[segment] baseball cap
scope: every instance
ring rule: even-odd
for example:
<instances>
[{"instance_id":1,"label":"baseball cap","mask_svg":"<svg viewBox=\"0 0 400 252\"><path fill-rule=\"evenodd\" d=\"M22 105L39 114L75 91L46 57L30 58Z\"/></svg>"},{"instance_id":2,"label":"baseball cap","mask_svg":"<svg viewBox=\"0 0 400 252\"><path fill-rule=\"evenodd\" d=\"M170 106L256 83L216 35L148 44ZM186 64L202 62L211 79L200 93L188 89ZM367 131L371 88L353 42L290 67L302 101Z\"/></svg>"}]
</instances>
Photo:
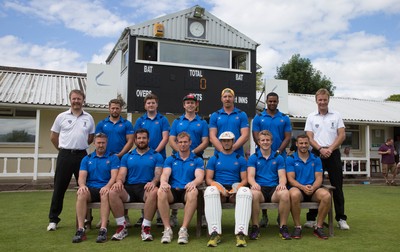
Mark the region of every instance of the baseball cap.
<instances>
[{"instance_id":1,"label":"baseball cap","mask_svg":"<svg viewBox=\"0 0 400 252\"><path fill-rule=\"evenodd\" d=\"M233 133L230 131L226 131L222 133L219 137L220 141L222 139L235 139L235 137L234 133Z\"/></svg>"},{"instance_id":2,"label":"baseball cap","mask_svg":"<svg viewBox=\"0 0 400 252\"><path fill-rule=\"evenodd\" d=\"M221 95L222 96L225 94L223 93L228 93L226 92L233 94L231 95L235 96L235 92L231 89L230 88L226 88L222 90Z\"/></svg>"},{"instance_id":3,"label":"baseball cap","mask_svg":"<svg viewBox=\"0 0 400 252\"><path fill-rule=\"evenodd\" d=\"M183 101L190 100L196 101L197 103L197 99L195 95L191 93L187 94L185 97L184 95Z\"/></svg>"}]
</instances>

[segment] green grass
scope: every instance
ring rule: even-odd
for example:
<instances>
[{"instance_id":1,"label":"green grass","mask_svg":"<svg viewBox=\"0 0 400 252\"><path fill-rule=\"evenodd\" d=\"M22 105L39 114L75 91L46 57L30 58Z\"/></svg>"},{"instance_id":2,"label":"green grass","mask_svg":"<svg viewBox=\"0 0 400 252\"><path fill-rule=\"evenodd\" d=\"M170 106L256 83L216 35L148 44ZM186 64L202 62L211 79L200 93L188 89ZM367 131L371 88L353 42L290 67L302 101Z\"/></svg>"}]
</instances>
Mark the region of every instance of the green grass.
<instances>
[{"instance_id":1,"label":"green grass","mask_svg":"<svg viewBox=\"0 0 400 252\"><path fill-rule=\"evenodd\" d=\"M186 245L180 245L176 244L177 229L174 230L174 241L170 244L160 244L162 229L153 226L152 231L155 238L154 242L141 242L139 228L130 228L128 237L119 242L109 241L103 244L94 243L98 233L96 229L88 231L88 240L78 244L74 244L70 241L75 232L75 195L74 191L68 191L65 198L64 208L58 230L54 232L46 232L48 221L47 216L51 195L50 191L24 192L0 192L0 214L1 218L0 245L0 251L124 251L181 251L185 250L206 251L224 251L244 249L255 251L314 251L318 250L331 251L398 251L399 244L398 223L400 219L400 187L394 187L370 185L345 185L346 212L351 230L343 231L335 228L335 236L325 241L315 238L310 229L304 229L302 240L282 241L278 235L278 228L275 221L277 214L276 210L269 211L270 226L262 231L260 239L256 241L248 241L248 248L235 248L234 227L234 210L223 210L223 234L222 241L217 248L206 248L208 238L205 230L200 238L195 238L195 216L192 222L189 232L191 241ZM133 222L139 217L139 211L131 210L129 214ZM108 233L112 234L115 230L114 221L112 217ZM98 210L94 210L94 223L99 219ZM290 216L289 227L292 231L293 224ZM183 211L179 211L180 222ZM304 218L305 212L304 210L301 217Z\"/></svg>"}]
</instances>

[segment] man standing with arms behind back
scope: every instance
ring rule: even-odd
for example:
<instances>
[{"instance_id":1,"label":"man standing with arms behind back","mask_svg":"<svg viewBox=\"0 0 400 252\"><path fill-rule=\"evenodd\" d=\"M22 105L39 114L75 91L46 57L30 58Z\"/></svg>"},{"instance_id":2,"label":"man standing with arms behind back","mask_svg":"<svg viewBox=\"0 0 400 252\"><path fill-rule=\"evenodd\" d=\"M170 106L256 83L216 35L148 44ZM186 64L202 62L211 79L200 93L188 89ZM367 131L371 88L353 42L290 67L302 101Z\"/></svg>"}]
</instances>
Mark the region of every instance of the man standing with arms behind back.
<instances>
[{"instance_id":1,"label":"man standing with arms behind back","mask_svg":"<svg viewBox=\"0 0 400 252\"><path fill-rule=\"evenodd\" d=\"M336 188L333 192L334 205L335 209L335 218L338 222L339 229L346 230L351 229L347 223L347 216L345 215L344 202L345 204L343 189L343 173L339 148L342 143L345 139L345 126L341 116L338 112L328 109L330 95L328 90L322 88L317 91L315 97L318 109L318 110L308 115L305 126L306 133L310 140L311 145L313 148L313 153L321 157L323 168L323 170L328 172L330 183ZM303 225L306 227L310 227L314 226L316 217L318 211L310 210L307 216L307 222Z\"/></svg>"},{"instance_id":2,"label":"man standing with arms behind back","mask_svg":"<svg viewBox=\"0 0 400 252\"><path fill-rule=\"evenodd\" d=\"M96 133L105 133L108 137L107 151L118 156L119 159L132 148L134 140L134 132L132 123L121 116L122 109L123 105L123 101L119 99L112 99L109 103L109 111L110 113L108 117L98 123L96 127Z\"/></svg>"},{"instance_id":3,"label":"man standing with arms behind back","mask_svg":"<svg viewBox=\"0 0 400 252\"><path fill-rule=\"evenodd\" d=\"M62 212L64 196L70 182L72 176L73 174L77 182L81 160L87 155L86 150L93 141L95 129L93 117L88 113L83 110L83 106L85 98L85 94L80 90L72 90L69 95L70 102L71 106L69 110L59 114L55 120L51 130L50 140L59 152L57 158L56 169L54 179L54 189L49 214L49 224L46 231L55 231L60 220L59 216Z\"/></svg>"}]
</instances>

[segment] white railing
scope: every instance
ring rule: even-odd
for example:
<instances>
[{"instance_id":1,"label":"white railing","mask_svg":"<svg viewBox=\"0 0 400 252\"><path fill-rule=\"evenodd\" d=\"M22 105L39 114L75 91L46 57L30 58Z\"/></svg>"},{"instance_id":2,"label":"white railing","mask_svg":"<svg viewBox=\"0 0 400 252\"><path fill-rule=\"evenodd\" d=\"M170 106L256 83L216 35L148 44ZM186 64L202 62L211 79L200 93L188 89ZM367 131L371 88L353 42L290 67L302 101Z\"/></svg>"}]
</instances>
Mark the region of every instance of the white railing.
<instances>
[{"instance_id":1,"label":"white railing","mask_svg":"<svg viewBox=\"0 0 400 252\"><path fill-rule=\"evenodd\" d=\"M33 180L37 180L38 177L54 177L55 168L56 164L57 154L40 154L36 156L33 154L0 153L0 160L3 159L2 173L0 173L0 177L7 177L26 178L32 177ZM41 167L36 169L33 167L38 167L38 166L40 160ZM11 164L9 164L13 161L17 161ZM22 166L22 161L24 163Z\"/></svg>"},{"instance_id":2,"label":"white railing","mask_svg":"<svg viewBox=\"0 0 400 252\"><path fill-rule=\"evenodd\" d=\"M31 176L34 181L41 177L53 177L55 170L57 154L39 154L37 158L32 154L0 153L0 162L3 158L3 168L1 173L0 171L0 178L5 177L26 178ZM370 164L370 160L366 158L358 157L342 157L343 167L343 174L348 175L365 175L369 178L371 173ZM40 160L41 167L35 170L35 162L39 163ZM10 160L17 160L12 165L10 169ZM23 162L29 162L22 165L21 163ZM47 160L50 162L45 162Z\"/></svg>"},{"instance_id":3,"label":"white railing","mask_svg":"<svg viewBox=\"0 0 400 252\"><path fill-rule=\"evenodd\" d=\"M343 157L341 158L343 165L343 174L346 175L367 175L367 177L370 177L371 170L370 167L370 160L366 158L356 157Z\"/></svg>"}]
</instances>

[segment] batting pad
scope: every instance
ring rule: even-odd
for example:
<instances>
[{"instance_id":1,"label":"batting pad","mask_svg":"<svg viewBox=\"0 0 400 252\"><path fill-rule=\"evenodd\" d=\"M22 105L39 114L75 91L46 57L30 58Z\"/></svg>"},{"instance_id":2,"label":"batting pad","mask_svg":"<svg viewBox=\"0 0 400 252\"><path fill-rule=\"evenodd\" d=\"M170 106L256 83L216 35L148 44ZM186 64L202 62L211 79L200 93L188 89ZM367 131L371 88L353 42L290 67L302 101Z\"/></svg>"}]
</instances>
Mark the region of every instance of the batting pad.
<instances>
[{"instance_id":1,"label":"batting pad","mask_svg":"<svg viewBox=\"0 0 400 252\"><path fill-rule=\"evenodd\" d=\"M205 191L204 194L205 211L205 215L208 225L208 230L210 235L212 234L211 233L215 231L219 234L221 234L221 227L222 209L219 190L214 186L208 186Z\"/></svg>"},{"instance_id":2,"label":"batting pad","mask_svg":"<svg viewBox=\"0 0 400 252\"><path fill-rule=\"evenodd\" d=\"M235 217L235 234L237 234L241 232L245 235L247 236L248 234L248 228L251 215L252 195L251 190L247 187L242 186L238 190L236 196Z\"/></svg>"}]
</instances>

